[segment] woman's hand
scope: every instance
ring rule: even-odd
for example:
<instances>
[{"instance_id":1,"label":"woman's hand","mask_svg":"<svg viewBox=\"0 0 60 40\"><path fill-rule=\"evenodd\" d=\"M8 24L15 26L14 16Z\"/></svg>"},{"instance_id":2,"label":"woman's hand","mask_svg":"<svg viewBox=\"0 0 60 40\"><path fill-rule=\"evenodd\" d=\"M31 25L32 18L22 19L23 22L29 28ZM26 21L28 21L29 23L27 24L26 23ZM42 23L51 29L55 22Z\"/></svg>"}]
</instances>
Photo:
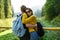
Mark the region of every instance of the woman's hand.
<instances>
[{"instance_id":1,"label":"woman's hand","mask_svg":"<svg viewBox=\"0 0 60 40\"><path fill-rule=\"evenodd\" d=\"M34 24L26 24L26 27L32 27L34 28L38 25L36 24L32 25Z\"/></svg>"}]
</instances>

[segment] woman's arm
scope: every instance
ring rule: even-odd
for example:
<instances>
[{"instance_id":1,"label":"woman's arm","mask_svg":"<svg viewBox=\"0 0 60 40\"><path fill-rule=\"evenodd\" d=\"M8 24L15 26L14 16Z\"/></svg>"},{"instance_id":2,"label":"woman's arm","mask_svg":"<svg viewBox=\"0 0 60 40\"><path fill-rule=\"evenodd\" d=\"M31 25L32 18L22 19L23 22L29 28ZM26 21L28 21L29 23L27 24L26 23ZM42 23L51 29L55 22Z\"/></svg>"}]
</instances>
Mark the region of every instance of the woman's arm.
<instances>
[{"instance_id":1,"label":"woman's arm","mask_svg":"<svg viewBox=\"0 0 60 40\"><path fill-rule=\"evenodd\" d=\"M23 14L22 19L22 23L27 25L25 26L28 27L36 27L37 26L36 21L36 17L33 15L30 17L28 19L26 14ZM30 23L33 21L35 23Z\"/></svg>"},{"instance_id":2,"label":"woman's arm","mask_svg":"<svg viewBox=\"0 0 60 40\"><path fill-rule=\"evenodd\" d=\"M32 27L34 28L38 25L36 24L32 25L34 24L26 24L26 27Z\"/></svg>"}]
</instances>

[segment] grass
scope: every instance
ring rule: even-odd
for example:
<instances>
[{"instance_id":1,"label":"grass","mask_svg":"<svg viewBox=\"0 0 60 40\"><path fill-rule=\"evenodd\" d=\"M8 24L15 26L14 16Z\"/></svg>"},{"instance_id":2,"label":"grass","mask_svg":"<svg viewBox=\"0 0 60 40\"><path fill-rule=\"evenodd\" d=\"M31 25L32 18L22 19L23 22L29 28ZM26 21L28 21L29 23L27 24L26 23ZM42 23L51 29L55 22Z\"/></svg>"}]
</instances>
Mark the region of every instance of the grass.
<instances>
[{"instance_id":1,"label":"grass","mask_svg":"<svg viewBox=\"0 0 60 40\"><path fill-rule=\"evenodd\" d=\"M60 31L56 30L55 31L53 30L45 30L45 34L43 38L41 39L44 40L60 40ZM42 19L38 19L38 23L39 21L43 26L44 27L59 27L55 25L49 21L44 19L43 17Z\"/></svg>"},{"instance_id":2,"label":"grass","mask_svg":"<svg viewBox=\"0 0 60 40\"><path fill-rule=\"evenodd\" d=\"M19 40L18 37L17 37L13 34L11 29L6 29L8 30L4 30L3 33L0 29L0 40ZM0 19L0 27L12 27L12 23L14 19L15 18L9 18L7 19Z\"/></svg>"},{"instance_id":3,"label":"grass","mask_svg":"<svg viewBox=\"0 0 60 40\"><path fill-rule=\"evenodd\" d=\"M0 33L0 40L19 40L19 38L12 33L12 29L7 29L9 30L5 30L5 31Z\"/></svg>"},{"instance_id":4,"label":"grass","mask_svg":"<svg viewBox=\"0 0 60 40\"><path fill-rule=\"evenodd\" d=\"M55 30L57 31L50 30L52 31L46 30L45 32L45 36L44 34L43 40L60 40L60 31Z\"/></svg>"},{"instance_id":5,"label":"grass","mask_svg":"<svg viewBox=\"0 0 60 40\"><path fill-rule=\"evenodd\" d=\"M38 18L37 21L41 23L43 26L44 27L56 27L56 26L47 20L46 20L42 18Z\"/></svg>"},{"instance_id":6,"label":"grass","mask_svg":"<svg viewBox=\"0 0 60 40\"><path fill-rule=\"evenodd\" d=\"M9 33L12 33L12 30L10 29L8 30L7 30L3 32L0 33L0 36L5 35Z\"/></svg>"},{"instance_id":7,"label":"grass","mask_svg":"<svg viewBox=\"0 0 60 40\"><path fill-rule=\"evenodd\" d=\"M53 31L52 29L50 32L49 30L45 30L45 35L41 38L41 40L60 40L60 31ZM17 37L12 33L12 30L10 29L0 33L0 40L19 40L18 37ZM56 26L51 23L51 22L47 21L47 20L41 19L39 18L36 20L39 21L44 27L55 27ZM2 25L2 28L4 26L6 27L7 26L8 27L12 26L11 24L12 24L13 19L5 19L5 20L2 20L0 19L1 22L0 22L1 25L0 26ZM9 21L10 23L8 23ZM5 24L6 22L7 24ZM2 23L2 24L1 23ZM4 24L4 25L3 25Z\"/></svg>"},{"instance_id":8,"label":"grass","mask_svg":"<svg viewBox=\"0 0 60 40\"><path fill-rule=\"evenodd\" d=\"M11 18L7 19L0 19L0 27L12 27L12 25L14 18ZM37 18L37 22L38 21L45 27L57 27L55 25L50 22L46 20L43 19L45 18Z\"/></svg>"},{"instance_id":9,"label":"grass","mask_svg":"<svg viewBox=\"0 0 60 40\"><path fill-rule=\"evenodd\" d=\"M6 19L0 19L0 27L12 27L12 23L15 18L10 18Z\"/></svg>"},{"instance_id":10,"label":"grass","mask_svg":"<svg viewBox=\"0 0 60 40\"><path fill-rule=\"evenodd\" d=\"M0 19L0 27L12 27L12 23L14 19L15 18L9 18L7 19Z\"/></svg>"},{"instance_id":11,"label":"grass","mask_svg":"<svg viewBox=\"0 0 60 40\"><path fill-rule=\"evenodd\" d=\"M13 33L10 33L2 36L0 36L0 40L19 40L18 37L14 36Z\"/></svg>"},{"instance_id":12,"label":"grass","mask_svg":"<svg viewBox=\"0 0 60 40\"><path fill-rule=\"evenodd\" d=\"M15 18L9 18L7 19L0 19L0 27L12 27L12 23L14 19ZM0 33L6 30L8 29L3 29L2 31L0 28Z\"/></svg>"},{"instance_id":13,"label":"grass","mask_svg":"<svg viewBox=\"0 0 60 40\"><path fill-rule=\"evenodd\" d=\"M17 37L13 34L11 29L5 31L1 33L0 34L0 40L19 40L18 37Z\"/></svg>"},{"instance_id":14,"label":"grass","mask_svg":"<svg viewBox=\"0 0 60 40\"><path fill-rule=\"evenodd\" d=\"M44 34L43 38L40 39L44 40L60 40L60 32L59 34L60 31L51 31L45 30L45 36ZM11 29L5 31L1 33L0 34L0 40L19 40L19 38L13 34Z\"/></svg>"}]
</instances>

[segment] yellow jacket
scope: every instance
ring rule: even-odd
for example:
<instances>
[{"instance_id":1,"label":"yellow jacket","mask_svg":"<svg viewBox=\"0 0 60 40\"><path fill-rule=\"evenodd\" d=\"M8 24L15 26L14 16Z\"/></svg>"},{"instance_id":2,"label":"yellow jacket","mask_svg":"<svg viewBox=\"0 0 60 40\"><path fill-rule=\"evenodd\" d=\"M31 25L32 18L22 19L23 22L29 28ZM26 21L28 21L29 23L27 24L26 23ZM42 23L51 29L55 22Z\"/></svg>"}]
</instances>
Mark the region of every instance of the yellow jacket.
<instances>
[{"instance_id":1,"label":"yellow jacket","mask_svg":"<svg viewBox=\"0 0 60 40\"><path fill-rule=\"evenodd\" d=\"M23 13L22 16L22 23L25 24L36 24L37 22L36 17L33 15L29 17L28 17L26 13ZM31 32L35 31L33 27L28 27L29 31L30 32ZM37 28L37 27L36 26L36 28Z\"/></svg>"}]
</instances>

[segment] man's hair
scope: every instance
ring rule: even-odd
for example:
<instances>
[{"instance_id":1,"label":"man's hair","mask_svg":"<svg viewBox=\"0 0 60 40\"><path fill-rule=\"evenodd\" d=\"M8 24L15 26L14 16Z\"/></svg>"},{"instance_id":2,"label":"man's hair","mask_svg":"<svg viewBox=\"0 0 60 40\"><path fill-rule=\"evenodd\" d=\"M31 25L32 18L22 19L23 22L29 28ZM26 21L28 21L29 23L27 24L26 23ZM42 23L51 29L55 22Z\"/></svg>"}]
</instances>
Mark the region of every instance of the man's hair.
<instances>
[{"instance_id":1,"label":"man's hair","mask_svg":"<svg viewBox=\"0 0 60 40\"><path fill-rule=\"evenodd\" d=\"M24 5L21 6L21 11L24 12L25 12L26 8L26 6Z\"/></svg>"}]
</instances>

